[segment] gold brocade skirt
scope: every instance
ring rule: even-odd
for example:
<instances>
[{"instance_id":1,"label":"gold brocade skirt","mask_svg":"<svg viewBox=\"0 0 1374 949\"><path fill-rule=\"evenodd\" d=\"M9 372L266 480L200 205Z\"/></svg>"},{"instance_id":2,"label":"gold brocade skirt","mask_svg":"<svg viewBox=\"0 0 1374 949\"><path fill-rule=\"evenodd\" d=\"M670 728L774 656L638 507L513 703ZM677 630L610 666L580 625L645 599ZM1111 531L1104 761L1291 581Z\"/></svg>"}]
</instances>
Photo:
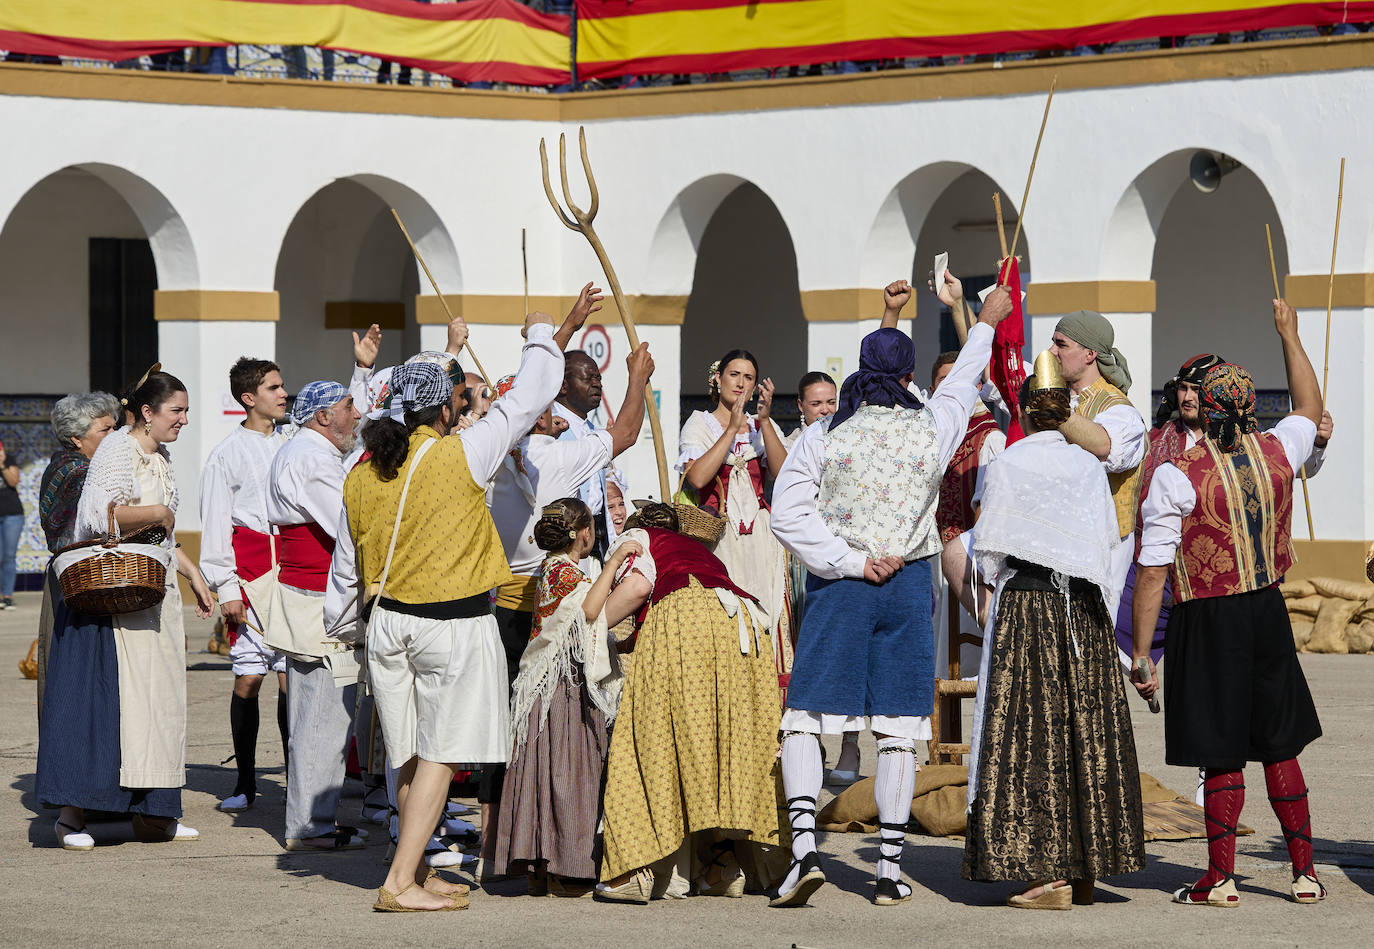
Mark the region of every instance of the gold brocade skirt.
<instances>
[{"instance_id":1,"label":"gold brocade skirt","mask_svg":"<svg viewBox=\"0 0 1374 949\"><path fill-rule=\"evenodd\" d=\"M1096 587L1076 580L1067 605L1072 618L1072 636L1066 618L1066 596L1060 591L1004 589L998 605L986 695L977 793L969 815L962 875L971 880L1014 881L1096 878L1134 871L1144 866L1142 807L1136 752L1112 624Z\"/></svg>"},{"instance_id":2,"label":"gold brocade skirt","mask_svg":"<svg viewBox=\"0 0 1374 949\"><path fill-rule=\"evenodd\" d=\"M716 830L724 836L774 846L785 843L780 827L777 743L780 709L772 643L767 631L759 630L757 648L751 632L749 655L741 654L738 618L729 617L713 592L692 579L689 586L671 594L650 609L638 636L611 739L604 795L604 843L601 878L606 881L675 853L692 833Z\"/></svg>"}]
</instances>

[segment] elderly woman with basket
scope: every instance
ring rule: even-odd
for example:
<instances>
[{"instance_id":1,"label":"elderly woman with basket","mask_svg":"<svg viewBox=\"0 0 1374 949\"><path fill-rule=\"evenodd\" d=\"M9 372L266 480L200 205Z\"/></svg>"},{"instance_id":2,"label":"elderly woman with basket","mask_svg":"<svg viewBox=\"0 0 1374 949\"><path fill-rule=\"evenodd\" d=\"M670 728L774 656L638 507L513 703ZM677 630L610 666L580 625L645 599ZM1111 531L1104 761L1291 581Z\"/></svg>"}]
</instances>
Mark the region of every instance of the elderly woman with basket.
<instances>
[{"instance_id":1,"label":"elderly woman with basket","mask_svg":"<svg viewBox=\"0 0 1374 949\"><path fill-rule=\"evenodd\" d=\"M693 412L681 430L678 469L684 475L684 485L695 489L701 507L725 519L725 531L712 548L733 580L755 597L767 616L779 686L786 688L792 664L793 642L788 602L786 556L771 528L771 516L764 489L766 481L774 479L788 456L781 430L770 418L774 387L771 379L760 379L757 359L746 350L731 349L709 369L708 386L717 403L712 412ZM758 395L757 414L751 416L745 408L756 390Z\"/></svg>"},{"instance_id":2,"label":"elderly woman with basket","mask_svg":"<svg viewBox=\"0 0 1374 949\"><path fill-rule=\"evenodd\" d=\"M209 618L211 595L195 564L174 543L173 532L178 496L165 443L175 440L187 422L188 400L184 384L155 365L123 402L135 420L132 430L109 433L94 452L76 511L74 533L77 544L58 553L53 566L62 581L68 609L66 623L53 634L40 728L37 785L39 801L62 809L54 830L63 849L92 851L95 841L83 822L86 810L132 814L136 838L149 842L198 840L198 832L180 824L186 731L185 649L180 596L170 563L187 579L197 599L197 615ZM111 535L122 538L115 554L103 553L93 544ZM162 567L163 591L148 590ZM97 566L103 557L120 566L107 571Z\"/></svg>"},{"instance_id":3,"label":"elderly woman with basket","mask_svg":"<svg viewBox=\"0 0 1374 949\"><path fill-rule=\"evenodd\" d=\"M92 457L101 442L115 428L124 411L117 398L104 392L70 394L56 403L51 414L51 425L59 447L53 454L41 478L39 496L40 520L48 548L52 554L74 542L77 507ZM50 562L46 572L37 641L37 705L41 714L45 684L48 653L54 628L66 625L66 610L55 572Z\"/></svg>"}]
</instances>

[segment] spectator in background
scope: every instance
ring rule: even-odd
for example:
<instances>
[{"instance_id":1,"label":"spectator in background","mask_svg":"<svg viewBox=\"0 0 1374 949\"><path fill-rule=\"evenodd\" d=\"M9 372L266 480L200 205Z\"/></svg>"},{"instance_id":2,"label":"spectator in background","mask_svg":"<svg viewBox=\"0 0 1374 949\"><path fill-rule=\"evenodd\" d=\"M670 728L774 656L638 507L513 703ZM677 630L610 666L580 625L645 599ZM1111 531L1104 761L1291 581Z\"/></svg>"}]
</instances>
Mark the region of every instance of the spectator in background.
<instances>
[{"instance_id":1,"label":"spectator in background","mask_svg":"<svg viewBox=\"0 0 1374 949\"><path fill-rule=\"evenodd\" d=\"M24 522L24 509L17 491L20 479L20 470L16 461L7 454L4 445L0 442L0 609L14 609L13 596L16 580L17 567L16 558L18 545Z\"/></svg>"}]
</instances>

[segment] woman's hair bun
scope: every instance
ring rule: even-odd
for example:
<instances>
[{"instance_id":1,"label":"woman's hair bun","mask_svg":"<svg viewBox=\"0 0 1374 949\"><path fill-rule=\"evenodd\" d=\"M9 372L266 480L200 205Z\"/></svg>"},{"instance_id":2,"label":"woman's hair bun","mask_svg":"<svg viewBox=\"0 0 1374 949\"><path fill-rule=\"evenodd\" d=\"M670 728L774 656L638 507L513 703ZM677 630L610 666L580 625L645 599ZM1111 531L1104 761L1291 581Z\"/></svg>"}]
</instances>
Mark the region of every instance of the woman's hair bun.
<instances>
[{"instance_id":1,"label":"woman's hair bun","mask_svg":"<svg viewBox=\"0 0 1374 949\"><path fill-rule=\"evenodd\" d=\"M540 549L552 553L557 553L570 549L579 530L592 525L591 513L579 498L571 497L555 501L543 508L533 530L534 541Z\"/></svg>"}]
</instances>

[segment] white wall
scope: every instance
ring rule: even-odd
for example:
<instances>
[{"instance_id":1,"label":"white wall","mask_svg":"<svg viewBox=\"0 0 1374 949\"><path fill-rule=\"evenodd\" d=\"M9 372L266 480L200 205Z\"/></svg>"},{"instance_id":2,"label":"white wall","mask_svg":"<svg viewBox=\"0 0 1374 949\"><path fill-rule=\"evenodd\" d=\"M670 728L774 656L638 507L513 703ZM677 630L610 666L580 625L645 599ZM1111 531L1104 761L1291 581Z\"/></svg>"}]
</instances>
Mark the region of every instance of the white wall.
<instances>
[{"instance_id":1,"label":"white wall","mask_svg":"<svg viewBox=\"0 0 1374 949\"><path fill-rule=\"evenodd\" d=\"M552 123L0 96L0 128L23 148L0 149L0 302L0 327L19 354L11 389L60 378L75 387L83 381L84 343L75 322L65 322L60 347L32 327L33 311L84 318L84 266L32 248L63 242L49 231L64 215L18 206L33 186L63 167L97 162L137 215L123 236L150 236L163 288L272 291L293 221L312 196L338 179L355 178L380 197L370 216L334 209L347 233L305 249L292 281L357 275L404 300L416 287L403 282L402 253L363 251L379 205L400 208L446 291L514 295L521 291L519 231L528 227L531 293L570 295L600 269L585 242L553 218L539 184L538 140L560 132ZM1338 272L1362 274L1374 266L1374 176L1359 164L1374 153L1374 124L1360 121L1374 92L1374 72L1363 70L1059 91L1040 154L1023 236L1040 282L1159 279L1160 327L1147 314L1117 317L1141 391L1160 384L1180 358L1211 348L1252 363L1263 386L1277 383L1262 305L1269 293L1261 224L1270 211L1244 183L1250 173L1272 200L1278 254L1295 274L1327 273L1337 158L1350 155ZM743 181L752 182L774 207L795 249L796 281L785 292L880 286L895 275L925 273L932 244L954 246L957 235L939 233L951 216L990 214L981 184L961 198L959 179L973 167L1019 199L1044 102L1039 94L591 121L586 128L602 200L597 226L628 293L682 293L691 287L702 239L720 202ZM1321 478L1335 490L1316 492L1318 533L1328 537L1374 537L1374 491L1363 479L1374 414L1362 310L1334 320L1332 410L1338 415L1337 444ZM310 333L322 318L302 289L272 332L289 377L334 375L335 357L347 364L346 334ZM807 369L837 354L850 372L865 324L789 324L751 334L807 339ZM1227 177L1209 205L1180 192L1189 153L1203 147L1234 156L1250 170ZM514 365L514 327L474 327L473 338L488 366ZM110 223L109 207L74 197L61 207L79 235ZM1185 294L1211 316L1182 349L1167 350L1170 321L1191 313ZM660 375L698 361L680 353L677 328L646 328L662 352ZM215 332L163 326L163 341L230 348ZM261 142L261 147L198 149L192 159L178 142ZM670 420L678 386L661 375ZM1035 319L1033 348L1043 346L1048 316ZM998 148L975 131L996 128ZM322 302L335 291L316 285L313 298ZM573 191L585 195L574 166Z\"/></svg>"}]
</instances>

